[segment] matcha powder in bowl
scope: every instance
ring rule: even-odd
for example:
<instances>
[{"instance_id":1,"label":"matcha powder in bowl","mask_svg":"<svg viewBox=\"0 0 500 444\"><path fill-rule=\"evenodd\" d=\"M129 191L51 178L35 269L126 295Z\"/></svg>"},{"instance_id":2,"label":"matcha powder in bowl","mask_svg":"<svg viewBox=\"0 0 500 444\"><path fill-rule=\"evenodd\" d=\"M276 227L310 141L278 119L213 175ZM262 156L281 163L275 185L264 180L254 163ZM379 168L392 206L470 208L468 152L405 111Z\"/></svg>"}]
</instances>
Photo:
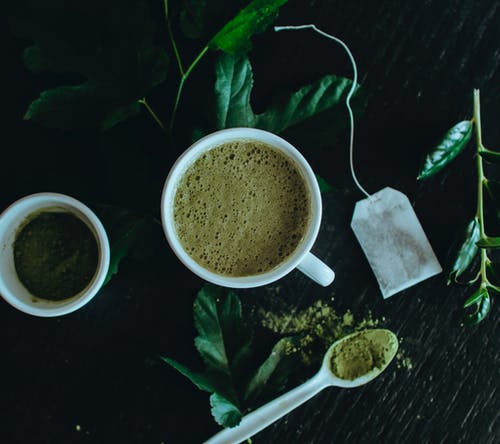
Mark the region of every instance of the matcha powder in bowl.
<instances>
[{"instance_id":1,"label":"matcha powder in bowl","mask_svg":"<svg viewBox=\"0 0 500 444\"><path fill-rule=\"evenodd\" d=\"M33 216L19 232L15 241L14 248L15 267L20 280L32 294L44 299L59 300L73 296L83 290L92 279L97 269L98 255L98 248L96 240L89 228L79 218L68 212L52 212L46 211Z\"/></svg>"},{"instance_id":2,"label":"matcha powder in bowl","mask_svg":"<svg viewBox=\"0 0 500 444\"><path fill-rule=\"evenodd\" d=\"M34 316L51 317L68 314L82 307L94 298L104 283L109 271L110 259L110 246L105 228L95 213L82 202L70 196L59 193L43 192L25 196L14 202L0 213L0 296L8 303L20 311Z\"/></svg>"}]
</instances>

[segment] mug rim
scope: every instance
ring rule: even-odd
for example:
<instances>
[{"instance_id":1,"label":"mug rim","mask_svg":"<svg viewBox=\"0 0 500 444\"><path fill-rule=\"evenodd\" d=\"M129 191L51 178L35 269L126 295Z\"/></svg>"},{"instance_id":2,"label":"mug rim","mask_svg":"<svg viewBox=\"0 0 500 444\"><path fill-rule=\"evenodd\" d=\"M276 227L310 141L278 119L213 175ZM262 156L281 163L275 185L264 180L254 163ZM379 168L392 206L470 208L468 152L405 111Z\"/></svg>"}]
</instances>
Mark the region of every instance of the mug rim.
<instances>
[{"instance_id":1,"label":"mug rim","mask_svg":"<svg viewBox=\"0 0 500 444\"><path fill-rule=\"evenodd\" d=\"M169 245L178 258L187 268L200 277L207 281L221 286L233 288L253 288L271 283L283 277L296 268L303 259L310 251L317 237L321 221L322 205L320 192L316 177L310 165L300 152L290 143L276 134L263 130L245 127L236 127L216 131L206 135L189 146L176 160L170 170L164 184L161 199L161 217L163 229ZM186 252L177 235L173 218L173 204L178 184L185 171L202 153L235 139L242 140L257 140L268 144L282 152L288 157L292 159L302 174L311 198L311 215L307 232L292 254L272 270L259 274L235 277L221 275L208 270L198 263Z\"/></svg>"},{"instance_id":2,"label":"mug rim","mask_svg":"<svg viewBox=\"0 0 500 444\"><path fill-rule=\"evenodd\" d=\"M46 300L32 294L34 301L29 303L23 300L14 293L5 281L4 274L9 272L0 267L0 294L4 300L17 309L31 315L43 317L53 317L68 314L80 308L86 304L95 296L102 286L108 273L110 260L110 248L107 234L101 222L92 210L80 201L70 196L64 194L51 192L39 192L22 197L12 203L0 213L0 239L4 244L0 246L2 255L7 245L3 242L8 234L19 229L23 222L30 215L51 208L58 208L65 209L81 220L91 231L97 243L98 249L98 261L96 270L92 279L85 288L75 295L58 301ZM7 228L8 219L17 217L18 221ZM25 288L14 269L15 279ZM49 304L48 306L41 306L37 301ZM27 289L27 293L31 294Z\"/></svg>"}]
</instances>

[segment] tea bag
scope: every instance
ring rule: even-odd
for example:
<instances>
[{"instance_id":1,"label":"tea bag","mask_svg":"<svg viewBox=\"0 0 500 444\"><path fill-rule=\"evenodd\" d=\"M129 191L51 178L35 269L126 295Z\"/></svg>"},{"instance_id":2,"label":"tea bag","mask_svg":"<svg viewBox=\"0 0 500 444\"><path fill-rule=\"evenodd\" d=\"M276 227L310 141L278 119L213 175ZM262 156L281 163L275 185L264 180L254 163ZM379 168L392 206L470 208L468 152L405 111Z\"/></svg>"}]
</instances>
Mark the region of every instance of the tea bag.
<instances>
[{"instance_id":1,"label":"tea bag","mask_svg":"<svg viewBox=\"0 0 500 444\"><path fill-rule=\"evenodd\" d=\"M387 298L424 280L441 272L442 269L415 213L406 195L389 187L387 187L356 203L351 223L352 228L366 256L378 282L383 297Z\"/></svg>"},{"instance_id":2,"label":"tea bag","mask_svg":"<svg viewBox=\"0 0 500 444\"><path fill-rule=\"evenodd\" d=\"M320 30L313 24L304 25L275 27L275 31L310 29L340 44L346 52L351 62L353 69L353 76L352 85L346 97L346 106L349 114L350 126L350 136L349 147L351 175L356 185L366 198L356 203L351 226L365 254L379 284L383 297L387 298L424 280L443 271L406 195L389 187L383 189L372 195L367 192L358 181L355 173L353 161L354 118L350 102L357 86L357 67L353 56L347 45L341 40Z\"/></svg>"}]
</instances>

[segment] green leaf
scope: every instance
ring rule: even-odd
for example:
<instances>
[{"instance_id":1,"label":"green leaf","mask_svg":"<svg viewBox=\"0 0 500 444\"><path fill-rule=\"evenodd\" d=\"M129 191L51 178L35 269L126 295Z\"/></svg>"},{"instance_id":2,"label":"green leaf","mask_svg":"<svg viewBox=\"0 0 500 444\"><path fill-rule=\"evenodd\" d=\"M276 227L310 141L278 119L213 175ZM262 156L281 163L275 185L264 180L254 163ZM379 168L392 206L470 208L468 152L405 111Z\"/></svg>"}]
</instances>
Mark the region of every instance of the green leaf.
<instances>
[{"instance_id":1,"label":"green leaf","mask_svg":"<svg viewBox=\"0 0 500 444\"><path fill-rule=\"evenodd\" d=\"M121 104L108 95L106 87L95 87L87 82L77 86L65 86L43 91L38 98L30 104L24 116L24 120L34 120L51 127L66 129L92 127L99 127L103 129L109 129L117 123L139 112L140 107L137 101L126 104ZM102 103L107 100L106 104Z\"/></svg>"},{"instance_id":2,"label":"green leaf","mask_svg":"<svg viewBox=\"0 0 500 444\"><path fill-rule=\"evenodd\" d=\"M481 288L481 287L478 289L464 302L463 307L466 308L474 304L477 304L481 298L486 297L487 294L488 296L488 292L486 288Z\"/></svg>"},{"instance_id":3,"label":"green leaf","mask_svg":"<svg viewBox=\"0 0 500 444\"><path fill-rule=\"evenodd\" d=\"M479 239L476 245L480 248L491 249L499 249L500 247L500 237L485 237L487 238Z\"/></svg>"},{"instance_id":4,"label":"green leaf","mask_svg":"<svg viewBox=\"0 0 500 444\"><path fill-rule=\"evenodd\" d=\"M477 243L480 237L479 222L477 218L474 218L468 225L466 231L465 239L459 250L451 271L448 278L448 286L452 280L456 280L469 266L472 262L478 251Z\"/></svg>"},{"instance_id":5,"label":"green leaf","mask_svg":"<svg viewBox=\"0 0 500 444\"><path fill-rule=\"evenodd\" d=\"M500 152L498 152L490 150L483 148L482 148L478 151L482 158L489 162L494 163L500 163Z\"/></svg>"},{"instance_id":6,"label":"green leaf","mask_svg":"<svg viewBox=\"0 0 500 444\"><path fill-rule=\"evenodd\" d=\"M226 297L222 297L224 290L212 285L205 285L196 298L194 305L194 316L195 326L199 334L195 339L196 347L207 367L207 371L211 373L218 381L219 392L230 401L238 405L238 392L235 379L238 375L244 374L247 370L247 365L251 350L252 333L247 326L242 316L240 301L233 292L229 292Z\"/></svg>"},{"instance_id":7,"label":"green leaf","mask_svg":"<svg viewBox=\"0 0 500 444\"><path fill-rule=\"evenodd\" d=\"M201 39L207 41L246 5L249 1L241 0L233 0L229 3L225 0L210 0L210 3L206 0L183 0L179 16L180 27L184 35L190 39L196 40Z\"/></svg>"},{"instance_id":8,"label":"green leaf","mask_svg":"<svg viewBox=\"0 0 500 444\"><path fill-rule=\"evenodd\" d=\"M317 179L321 194L322 193L327 193L333 190L332 186L324 179L321 176L317 175L316 174L316 179Z\"/></svg>"},{"instance_id":9,"label":"green leaf","mask_svg":"<svg viewBox=\"0 0 500 444\"><path fill-rule=\"evenodd\" d=\"M281 133L286 129L304 121L337 105L345 106L345 98L352 84L350 80L332 75L328 75L313 84L305 86L288 96L274 102L261 114L254 114L250 102L250 97L253 86L253 76L250 61L245 57L236 57L228 55L221 55L216 62L216 82L215 86L216 100L216 129L241 126L254 127L277 133ZM347 113L345 118L347 122Z\"/></svg>"},{"instance_id":10,"label":"green leaf","mask_svg":"<svg viewBox=\"0 0 500 444\"><path fill-rule=\"evenodd\" d=\"M491 301L489 293L486 291L480 299L475 303L476 307L473 313L467 314L465 318L464 322L469 325L475 325L481 322L486 317L490 310L491 306Z\"/></svg>"},{"instance_id":11,"label":"green leaf","mask_svg":"<svg viewBox=\"0 0 500 444\"><path fill-rule=\"evenodd\" d=\"M155 43L154 23L144 0L95 0L68 3L61 0L47 0L42 3L31 0L20 0L12 4L8 13L13 31L19 36L35 43L24 51L24 61L27 68L35 72L48 72L58 74L62 85L42 92L29 106L24 119L34 120L49 126L63 129L97 127L104 129L109 128L137 113L140 108L136 101L165 79L168 61L165 51Z\"/></svg>"},{"instance_id":12,"label":"green leaf","mask_svg":"<svg viewBox=\"0 0 500 444\"><path fill-rule=\"evenodd\" d=\"M107 233L110 245L110 264L107 276L103 284L107 284L113 275L118 273L119 265L124 258L129 257L133 257L137 259L144 259L152 256L155 252L160 239L163 240L163 235L160 225L156 222L152 216L142 214L123 208L110 205L98 204L93 204L92 208L103 224Z\"/></svg>"},{"instance_id":13,"label":"green leaf","mask_svg":"<svg viewBox=\"0 0 500 444\"><path fill-rule=\"evenodd\" d=\"M336 144L346 132L350 125L345 105L345 101L348 89L342 91L342 98L339 103L326 110L322 111L295 125L286 129L281 135L295 146L303 147L309 150L336 146ZM358 87L354 96L351 101L351 106L356 122L361 117L366 108L368 103L369 95L365 89Z\"/></svg>"},{"instance_id":14,"label":"green leaf","mask_svg":"<svg viewBox=\"0 0 500 444\"><path fill-rule=\"evenodd\" d=\"M458 155L465 147L471 138L473 126L471 121L467 120L458 123L454 126L445 134L440 142L436 147L426 158L417 179L419 180L426 179L434 175L440 171L454 159L458 156Z\"/></svg>"},{"instance_id":15,"label":"green leaf","mask_svg":"<svg viewBox=\"0 0 500 444\"><path fill-rule=\"evenodd\" d=\"M200 390L208 392L213 392L215 389L212 384L209 378L205 374L201 373L193 372L183 365L172 359L167 357L159 357L164 361L190 380L193 384L197 386Z\"/></svg>"},{"instance_id":16,"label":"green leaf","mask_svg":"<svg viewBox=\"0 0 500 444\"><path fill-rule=\"evenodd\" d=\"M232 19L209 41L208 46L213 49L219 49L229 54L234 55L249 50L251 46L250 38L255 34L264 31L276 19L280 7L285 4L288 0L254 0L243 9Z\"/></svg>"},{"instance_id":17,"label":"green leaf","mask_svg":"<svg viewBox=\"0 0 500 444\"><path fill-rule=\"evenodd\" d=\"M205 371L201 373L192 371L172 359L161 358L166 362L192 381L201 390L212 392L210 399L213 416L218 423L226 427L233 427L239 423L243 412L255 406L255 403L271 397L282 389L291 370L298 362L293 354L293 339L283 339L277 343L268 359L257 370L252 364L250 347L253 333L246 325L243 319L240 300L235 294L215 285L206 284L197 295L193 308L195 326L199 334L194 341L205 364Z\"/></svg>"},{"instance_id":18,"label":"green leaf","mask_svg":"<svg viewBox=\"0 0 500 444\"><path fill-rule=\"evenodd\" d=\"M227 427L233 427L237 426L240 422L243 416L240 410L233 403L229 401L218 393L213 393L210 397L211 412L214 418L218 424Z\"/></svg>"},{"instance_id":19,"label":"green leaf","mask_svg":"<svg viewBox=\"0 0 500 444\"><path fill-rule=\"evenodd\" d=\"M290 374L297 364L297 346L296 341L292 338L287 337L279 340L273 348L269 356L257 370L249 382L245 391L244 396L245 403L249 405L258 405L268 400L283 389Z\"/></svg>"},{"instance_id":20,"label":"green leaf","mask_svg":"<svg viewBox=\"0 0 500 444\"><path fill-rule=\"evenodd\" d=\"M242 316L241 302L233 292L228 292L226 296L223 296L225 292L222 288L207 284L198 294L194 304L194 319L196 328L199 334L195 341L197 348L208 367L223 371L228 376L232 370L237 370L244 359L248 358L249 347L253 337Z\"/></svg>"}]
</instances>

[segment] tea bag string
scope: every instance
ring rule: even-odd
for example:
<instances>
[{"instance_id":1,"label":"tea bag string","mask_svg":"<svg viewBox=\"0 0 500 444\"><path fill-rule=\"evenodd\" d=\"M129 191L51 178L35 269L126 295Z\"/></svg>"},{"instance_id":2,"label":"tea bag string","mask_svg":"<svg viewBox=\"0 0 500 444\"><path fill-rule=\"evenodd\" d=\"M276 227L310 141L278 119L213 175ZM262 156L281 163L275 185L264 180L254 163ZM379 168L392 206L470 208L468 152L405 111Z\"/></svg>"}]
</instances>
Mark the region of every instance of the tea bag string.
<instances>
[{"instance_id":1,"label":"tea bag string","mask_svg":"<svg viewBox=\"0 0 500 444\"><path fill-rule=\"evenodd\" d=\"M289 30L311 29L323 36L340 44L346 52L351 62L353 69L353 78L351 88L346 97L346 106L348 111L350 123L350 133L349 150L350 170L354 182L361 192L365 194L368 198L372 196L365 190L358 180L354 168L353 156L354 134L354 118L352 109L350 105L350 101L355 91L357 84L357 68L355 60L347 45L340 39L325 32L319 29L313 24L307 24L303 25L298 25L294 26L290 25L286 26L275 26L274 31Z\"/></svg>"}]
</instances>

